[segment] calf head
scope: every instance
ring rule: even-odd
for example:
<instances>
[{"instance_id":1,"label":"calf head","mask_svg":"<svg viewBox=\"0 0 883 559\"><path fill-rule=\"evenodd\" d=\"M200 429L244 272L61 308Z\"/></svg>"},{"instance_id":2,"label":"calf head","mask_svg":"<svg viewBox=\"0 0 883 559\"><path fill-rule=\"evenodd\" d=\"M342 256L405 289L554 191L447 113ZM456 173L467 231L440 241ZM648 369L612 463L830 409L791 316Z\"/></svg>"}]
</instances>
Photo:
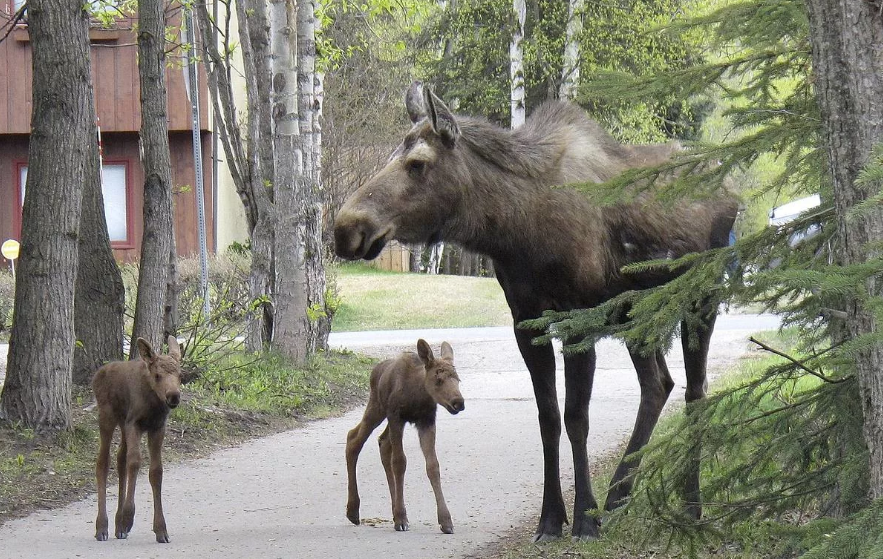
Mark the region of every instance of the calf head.
<instances>
[{"instance_id":1,"label":"calf head","mask_svg":"<svg viewBox=\"0 0 883 559\"><path fill-rule=\"evenodd\" d=\"M174 336L168 336L168 354L157 354L147 341L139 337L136 342L141 359L146 362L149 372L149 384L159 399L171 408L179 406L181 395L181 355L180 348Z\"/></svg>"},{"instance_id":2,"label":"calf head","mask_svg":"<svg viewBox=\"0 0 883 559\"><path fill-rule=\"evenodd\" d=\"M456 414L465 409L465 404L459 388L460 380L453 364L453 350L448 342L443 342L441 346L441 357L437 360L426 340L420 339L417 344L418 355L424 365L425 371L425 387L436 403L442 406L452 414Z\"/></svg>"}]
</instances>

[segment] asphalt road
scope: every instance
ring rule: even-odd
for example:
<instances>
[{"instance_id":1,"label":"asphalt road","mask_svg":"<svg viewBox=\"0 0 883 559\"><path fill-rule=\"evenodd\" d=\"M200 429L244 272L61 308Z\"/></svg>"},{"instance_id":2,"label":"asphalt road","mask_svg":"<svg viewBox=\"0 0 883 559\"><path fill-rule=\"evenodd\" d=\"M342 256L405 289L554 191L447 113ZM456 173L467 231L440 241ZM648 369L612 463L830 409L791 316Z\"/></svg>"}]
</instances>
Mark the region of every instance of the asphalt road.
<instances>
[{"instance_id":1,"label":"asphalt road","mask_svg":"<svg viewBox=\"0 0 883 559\"><path fill-rule=\"evenodd\" d=\"M541 500L542 455L531 386L510 328L469 329L332 334L332 345L385 358L414 347L418 336L427 339L436 351L442 339L452 343L467 410L455 417L439 410L437 445L444 489L456 533L444 536L436 523L434 502L414 429L406 430L405 450L409 460L404 492L412 529L404 534L393 531L388 492L376 444L367 443L359 461L362 526L351 525L345 517L346 483L344 448L346 434L360 419L362 409L216 453L204 459L165 467L163 499L171 544L156 544L151 530L152 504L145 470L139 478L134 529L127 540L97 541L93 538L96 503L94 496L60 509L36 513L0 526L0 558L159 558L178 557L362 559L425 559L482 557L482 550L512 528L537 516ZM598 456L616 447L630 432L639 401L638 384L626 351L616 342L604 340L598 346L598 364L591 410L590 456ZM719 374L748 350L747 337L755 331L777 328L778 321L772 316L728 315L719 317L709 358L711 377ZM667 361L677 384L671 402L682 401L684 384L681 352L675 349ZM561 467L564 488L572 482L569 443L562 436ZM109 487L109 510L116 508L115 487ZM563 400L563 381L559 365L559 395Z\"/></svg>"}]
</instances>

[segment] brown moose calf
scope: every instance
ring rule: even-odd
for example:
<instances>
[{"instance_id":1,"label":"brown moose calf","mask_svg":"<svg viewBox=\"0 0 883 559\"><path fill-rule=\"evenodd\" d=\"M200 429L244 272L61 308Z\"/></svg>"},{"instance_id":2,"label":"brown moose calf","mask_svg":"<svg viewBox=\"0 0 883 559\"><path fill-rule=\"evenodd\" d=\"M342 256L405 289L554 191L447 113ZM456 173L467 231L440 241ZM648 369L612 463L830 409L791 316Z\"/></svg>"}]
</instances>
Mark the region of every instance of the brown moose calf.
<instances>
[{"instance_id":1,"label":"brown moose calf","mask_svg":"<svg viewBox=\"0 0 883 559\"><path fill-rule=\"evenodd\" d=\"M379 440L381 460L387 477L392 503L393 520L397 531L407 531L409 527L403 496L403 487L406 464L402 441L404 426L409 422L416 425L422 450L426 461L426 470L436 498L438 521L443 532L448 534L453 533L453 524L441 489L439 465L435 449L436 405L441 405L453 415L465 409L464 401L459 389L459 378L453 365L453 350L447 342L442 342L440 359L436 359L426 341L420 339L417 343L418 354L407 352L394 359L387 360L377 365L371 373L369 399L361 422L347 434L346 459L348 475L348 487L347 518L355 525L360 524L359 510L360 504L356 476L356 466L359 454L370 434L386 419L388 423Z\"/></svg>"},{"instance_id":2,"label":"brown moose calf","mask_svg":"<svg viewBox=\"0 0 883 559\"><path fill-rule=\"evenodd\" d=\"M153 530L158 543L169 543L161 500L162 470L161 449L165 433L166 420L171 409L179 406L181 395L181 353L177 342L173 336L168 336L168 355L156 353L148 342L139 337L136 342L141 358L137 360L107 363L96 372L92 383L99 414L100 444L96 467L98 498L98 512L95 537L98 541L106 541L108 537L108 522L106 506L106 489L109 466L110 444L116 427L120 426L121 438L117 459L119 482L118 506L115 521L115 536L119 539L126 539L133 526L135 508L134 501L135 486L141 460L140 442L143 434L147 432L150 461L149 480L152 488L154 504Z\"/></svg>"}]
</instances>

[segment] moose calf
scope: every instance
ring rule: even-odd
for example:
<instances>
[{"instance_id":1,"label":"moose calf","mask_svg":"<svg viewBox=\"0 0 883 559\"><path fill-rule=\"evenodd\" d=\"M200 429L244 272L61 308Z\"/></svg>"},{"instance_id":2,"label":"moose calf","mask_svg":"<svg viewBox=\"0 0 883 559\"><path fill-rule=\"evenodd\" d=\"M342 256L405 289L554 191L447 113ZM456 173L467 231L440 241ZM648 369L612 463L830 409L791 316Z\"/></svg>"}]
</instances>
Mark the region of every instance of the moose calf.
<instances>
[{"instance_id":1,"label":"moose calf","mask_svg":"<svg viewBox=\"0 0 883 559\"><path fill-rule=\"evenodd\" d=\"M384 419L388 419L388 425L379 438L381 460L386 473L392 502L393 519L396 531L407 531L409 527L403 496L403 486L406 463L402 442L404 425L408 422L416 424L426 464L426 470L436 498L438 523L445 534L453 533L452 520L442 493L438 460L435 449L436 404L441 405L453 415L465 409L464 401L459 389L459 378L453 364L453 350L446 341L441 344L441 359L436 359L426 341L420 339L417 343L418 354L407 352L394 359L387 360L377 365L371 373L369 399L361 422L348 433L346 451L348 486L347 518L355 525L360 524L359 510L360 504L356 476L356 466L359 454L369 436Z\"/></svg>"},{"instance_id":2,"label":"moose calf","mask_svg":"<svg viewBox=\"0 0 883 559\"><path fill-rule=\"evenodd\" d=\"M115 536L119 539L126 539L133 526L135 507L134 502L135 486L141 460L140 442L143 433L147 432L150 461L149 480L152 488L154 504L153 530L158 543L169 543L161 500L162 470L161 449L165 433L166 420L171 409L179 405L181 397L181 353L176 338L168 336L168 354L157 354L145 339L138 338L136 343L141 359L107 363L98 370L94 377L92 385L99 412L100 444L96 467L98 495L98 512L95 537L98 541L106 541L108 537L108 523L106 505L106 490L111 440L116 427L120 426L121 438L117 459L119 482L118 506L115 521Z\"/></svg>"}]
</instances>

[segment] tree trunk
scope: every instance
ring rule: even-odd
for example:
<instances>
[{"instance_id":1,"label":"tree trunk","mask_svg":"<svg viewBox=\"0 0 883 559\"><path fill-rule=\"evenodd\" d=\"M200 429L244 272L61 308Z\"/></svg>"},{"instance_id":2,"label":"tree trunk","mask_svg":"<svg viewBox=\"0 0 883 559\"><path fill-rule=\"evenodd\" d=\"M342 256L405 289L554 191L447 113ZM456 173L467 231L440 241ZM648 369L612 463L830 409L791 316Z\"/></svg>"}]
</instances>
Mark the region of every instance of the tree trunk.
<instances>
[{"instance_id":1,"label":"tree trunk","mask_svg":"<svg viewBox=\"0 0 883 559\"><path fill-rule=\"evenodd\" d=\"M318 117L321 107L317 91L321 93L321 81L315 70L317 21L315 17L315 0L303 0L297 4L297 51L300 127L301 144L304 156L303 167L303 188L300 194L304 237L303 238L307 295L306 319L307 329L307 354L313 353L318 349L327 349L327 342L331 327L331 316L327 311L325 302L326 278L324 262L325 252L323 237L324 191L322 187L320 169L321 155Z\"/></svg>"},{"instance_id":2,"label":"tree trunk","mask_svg":"<svg viewBox=\"0 0 883 559\"><path fill-rule=\"evenodd\" d=\"M70 425L71 381L74 341L74 296L78 267L78 244L83 187L90 166L94 167L96 132L88 33L89 17L80 0L30 0L28 30L33 52L33 105L28 174L22 218L22 239L14 306L15 318L11 332L7 377L0 401L0 417L34 428L66 428Z\"/></svg>"},{"instance_id":3,"label":"tree trunk","mask_svg":"<svg viewBox=\"0 0 883 559\"><path fill-rule=\"evenodd\" d=\"M98 149L97 143L93 143L94 155L90 155L86 161L88 178L83 183L84 188L78 250L79 264L75 297L75 329L77 342L74 353L73 382L79 385L88 385L98 367L106 362L123 359L123 321L125 292L120 270L115 261L110 243L104 211L104 202L101 188Z\"/></svg>"},{"instance_id":4,"label":"tree trunk","mask_svg":"<svg viewBox=\"0 0 883 559\"><path fill-rule=\"evenodd\" d=\"M164 5L161 0L141 0L138 4L139 25L138 30L139 68L142 113L140 142L145 179L144 187L143 232L137 297L132 336L133 341L141 336L155 348L162 347L169 283L169 262L174 232L171 185L171 168L168 138L165 74L165 28ZM130 360L138 357L137 344L131 343Z\"/></svg>"},{"instance_id":5,"label":"tree trunk","mask_svg":"<svg viewBox=\"0 0 883 559\"><path fill-rule=\"evenodd\" d=\"M883 212L878 208L858 216L849 215L850 210L877 191L856 186L855 180L859 172L868 161L872 148L883 140L883 20L878 6L871 2L848 0L806 0L809 11L816 94L822 115L825 141L831 168L837 224L843 250L842 257L846 265L859 264L881 256L880 245L883 240ZM864 417L864 435L870 454L870 493L872 498L883 498L883 348L878 344L859 352L855 360ZM852 337L873 333L879 329L870 306L861 301L851 301L848 310L847 326ZM871 297L879 297L883 292L883 283L878 276L868 280L866 287Z\"/></svg>"},{"instance_id":6,"label":"tree trunk","mask_svg":"<svg viewBox=\"0 0 883 559\"><path fill-rule=\"evenodd\" d=\"M559 97L563 99L574 99L579 78L580 46L580 37L582 33L582 25L583 9L585 0L568 0L568 20L566 31L564 57Z\"/></svg>"},{"instance_id":7,"label":"tree trunk","mask_svg":"<svg viewBox=\"0 0 883 559\"><path fill-rule=\"evenodd\" d=\"M276 275L274 348L297 363L304 362L308 353L307 295L306 256L303 241L306 231L303 216L305 212L303 165L304 161L298 115L298 78L296 48L296 7L293 0L273 0L270 5L269 16L272 57L272 65L275 174L274 180L275 200L279 218L276 224Z\"/></svg>"},{"instance_id":8,"label":"tree trunk","mask_svg":"<svg viewBox=\"0 0 883 559\"><path fill-rule=\"evenodd\" d=\"M235 3L239 35L238 49L230 41L229 29L232 15L229 4L223 4L227 11L219 17L220 21L214 23L203 3L196 3L195 7L202 33L202 46L215 113L218 117L217 128L235 186L244 206L250 237L252 261L249 276L249 294L255 308L247 325L246 344L251 351L261 351L273 339L274 311L274 252L276 217L271 187L274 171L270 101L269 40L266 6L262 0L244 0ZM246 84L246 127L239 126L240 109L235 104L231 76L235 67L241 67ZM222 26L222 51L217 50L214 24ZM233 53L241 53L241 63L232 61Z\"/></svg>"},{"instance_id":9,"label":"tree trunk","mask_svg":"<svg viewBox=\"0 0 883 559\"><path fill-rule=\"evenodd\" d=\"M526 0L513 0L513 7L516 18L516 25L510 45L511 109L511 128L516 128L524 124L526 115L525 102L525 85L522 42L524 37L526 13Z\"/></svg>"}]
</instances>

